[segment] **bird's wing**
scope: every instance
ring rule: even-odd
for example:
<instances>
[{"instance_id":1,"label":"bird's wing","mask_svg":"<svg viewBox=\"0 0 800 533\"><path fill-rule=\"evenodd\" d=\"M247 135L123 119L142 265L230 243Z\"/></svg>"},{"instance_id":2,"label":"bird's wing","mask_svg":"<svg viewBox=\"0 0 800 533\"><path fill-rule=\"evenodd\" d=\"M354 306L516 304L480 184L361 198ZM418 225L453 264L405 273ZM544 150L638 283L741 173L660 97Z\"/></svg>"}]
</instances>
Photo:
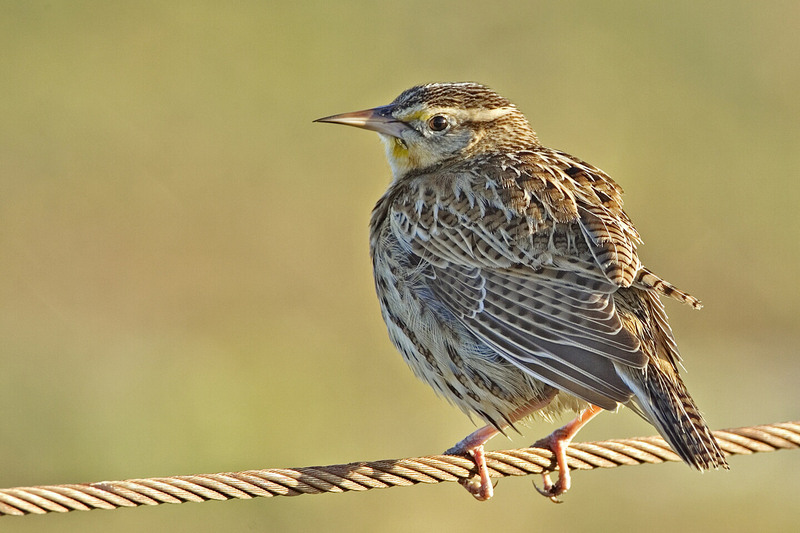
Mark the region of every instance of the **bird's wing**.
<instances>
[{"instance_id":1,"label":"bird's wing","mask_svg":"<svg viewBox=\"0 0 800 533\"><path fill-rule=\"evenodd\" d=\"M648 361L637 338L623 327L612 295L632 277L625 274L639 263L630 237L635 234L623 229L600 197L594 202L586 201L587 192L578 193L553 179L545 179L540 187L531 173L525 174L536 187L525 187L521 179L497 180L496 175L482 182L473 175L461 181L454 177L447 192L424 187L394 201L390 216L393 229L430 268L423 282L454 315L475 335L511 363L547 383L609 410L630 399L632 393L615 371L614 363L642 369ZM450 197L423 198L438 194Z\"/></svg>"},{"instance_id":2,"label":"bird's wing","mask_svg":"<svg viewBox=\"0 0 800 533\"><path fill-rule=\"evenodd\" d=\"M617 315L612 292L590 291L586 280L576 276L564 277L564 271L539 271L536 276L525 276L516 272L451 264L445 267L432 267L433 276L427 281L434 294L470 331L507 360L545 382L607 409L615 409L617 402L629 401L631 393L614 369L614 362L635 367L643 367L646 361L638 340L624 329Z\"/></svg>"}]
</instances>

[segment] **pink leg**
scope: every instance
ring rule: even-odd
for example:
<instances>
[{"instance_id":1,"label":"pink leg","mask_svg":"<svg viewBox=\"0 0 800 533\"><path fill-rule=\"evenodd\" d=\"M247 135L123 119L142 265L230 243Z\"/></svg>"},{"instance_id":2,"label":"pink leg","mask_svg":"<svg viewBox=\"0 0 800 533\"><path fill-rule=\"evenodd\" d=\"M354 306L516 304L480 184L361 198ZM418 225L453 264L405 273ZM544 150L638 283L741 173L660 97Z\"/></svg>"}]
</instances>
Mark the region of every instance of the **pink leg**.
<instances>
[{"instance_id":1,"label":"pink leg","mask_svg":"<svg viewBox=\"0 0 800 533\"><path fill-rule=\"evenodd\" d=\"M556 503L562 503L557 497L570 490L571 480L567 459L566 451L570 443L580 429L604 409L592 405L584 410L572 421L532 445L534 447L550 449L553 453L559 470L559 477L555 484L551 481L549 473L543 474L545 486L541 489L537 488L540 493Z\"/></svg>"},{"instance_id":2,"label":"pink leg","mask_svg":"<svg viewBox=\"0 0 800 533\"><path fill-rule=\"evenodd\" d=\"M493 488L485 459L483 445L501 431L494 426L488 425L473 432L444 453L451 455L470 455L475 462L477 470L477 476L462 479L458 482L479 501L485 501L493 497ZM557 391L554 389L542 400L528 405L515 411L507 418L513 423L546 406L555 396Z\"/></svg>"}]
</instances>

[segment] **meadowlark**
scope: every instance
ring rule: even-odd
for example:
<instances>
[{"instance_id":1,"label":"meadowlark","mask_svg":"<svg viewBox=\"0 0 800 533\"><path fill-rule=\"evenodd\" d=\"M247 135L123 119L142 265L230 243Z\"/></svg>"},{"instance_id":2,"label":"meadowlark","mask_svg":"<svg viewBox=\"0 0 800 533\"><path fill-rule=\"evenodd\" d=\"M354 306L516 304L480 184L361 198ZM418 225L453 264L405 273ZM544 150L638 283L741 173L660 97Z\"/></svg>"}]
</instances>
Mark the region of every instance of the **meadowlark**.
<instances>
[{"instance_id":1,"label":"meadowlark","mask_svg":"<svg viewBox=\"0 0 800 533\"><path fill-rule=\"evenodd\" d=\"M669 296L699 309L700 302L643 267L637 254L638 234L622 207L621 188L603 171L571 155L542 146L524 115L508 100L479 83L435 83L409 88L387 106L322 118L317 121L348 125L378 132L383 142L394 179L371 213L370 244L376 290L390 338L416 375L465 412L479 416L486 424L444 453L471 455L476 465L476 476L462 484L480 501L493 494L482 447L490 438L537 414L547 420L564 411L578 412L576 419L535 444L551 449L560 474L554 484L547 475L541 492L554 501L571 487L565 449L581 427L599 412L626 405L653 425L685 462L696 469L727 468L726 460L678 373L680 357L660 296Z\"/></svg>"}]
</instances>

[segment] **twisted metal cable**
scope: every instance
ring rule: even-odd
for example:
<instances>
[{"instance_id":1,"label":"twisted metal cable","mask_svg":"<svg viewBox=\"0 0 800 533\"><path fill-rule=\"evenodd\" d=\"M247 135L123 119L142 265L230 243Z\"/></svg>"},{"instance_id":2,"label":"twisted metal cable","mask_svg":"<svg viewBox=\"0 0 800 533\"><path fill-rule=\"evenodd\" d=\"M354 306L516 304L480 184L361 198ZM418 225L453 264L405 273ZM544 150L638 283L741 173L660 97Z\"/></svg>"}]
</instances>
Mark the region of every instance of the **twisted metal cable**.
<instances>
[{"instance_id":1,"label":"twisted metal cable","mask_svg":"<svg viewBox=\"0 0 800 533\"><path fill-rule=\"evenodd\" d=\"M414 485L420 483L432 484L472 477L475 473L474 463L468 456L437 455L424 457L287 469L271 469L86 483L0 489L0 515L44 514L50 512L67 512L75 510L110 509L167 503L200 502L211 500L250 499L255 497L290 496L328 492L366 491L371 489ZM660 436L572 444L568 449L569 468L583 470L649 463L654 464L680 460ZM800 421L714 431L715 435L726 455L745 455L800 447ZM536 447L485 453L491 477L520 476L550 472L554 467L553 454L548 450Z\"/></svg>"}]
</instances>

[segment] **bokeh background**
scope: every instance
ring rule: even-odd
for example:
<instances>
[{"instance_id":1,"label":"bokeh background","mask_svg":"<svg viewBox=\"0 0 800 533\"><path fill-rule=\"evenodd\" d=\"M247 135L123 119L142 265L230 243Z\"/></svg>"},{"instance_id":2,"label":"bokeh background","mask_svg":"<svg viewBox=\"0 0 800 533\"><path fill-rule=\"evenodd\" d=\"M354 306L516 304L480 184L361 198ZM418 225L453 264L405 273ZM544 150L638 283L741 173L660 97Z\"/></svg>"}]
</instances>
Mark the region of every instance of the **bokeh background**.
<instances>
[{"instance_id":1,"label":"bokeh background","mask_svg":"<svg viewBox=\"0 0 800 533\"><path fill-rule=\"evenodd\" d=\"M800 299L798 293L800 162L800 4L792 1L661 2L581 1L465 3L412 1L388 4L373 2L1 2L0 39L0 487L335 463L438 453L474 429L469 420L415 380L388 342L373 293L367 242L368 213L390 178L376 135L312 122L317 117L384 104L410 85L430 81L481 81L510 98L528 115L545 144L573 153L607 170L626 190L626 206L646 241L641 253L649 267L706 302L702 313L667 303L686 362L688 386L715 428L800 419ZM480 505L454 484L357 494L183 505L2 520L4 531L407 531L411 530L528 531L546 527L567 531L786 530L797 527L800 451L733 458L731 472L699 475L678 464L577 473L564 505L553 506L535 493L530 478L500 481L495 499ZM584 440L653 434L653 430L630 412L602 416L580 434ZM553 428L538 423L511 442L498 439L493 448L527 445Z\"/></svg>"}]
</instances>

